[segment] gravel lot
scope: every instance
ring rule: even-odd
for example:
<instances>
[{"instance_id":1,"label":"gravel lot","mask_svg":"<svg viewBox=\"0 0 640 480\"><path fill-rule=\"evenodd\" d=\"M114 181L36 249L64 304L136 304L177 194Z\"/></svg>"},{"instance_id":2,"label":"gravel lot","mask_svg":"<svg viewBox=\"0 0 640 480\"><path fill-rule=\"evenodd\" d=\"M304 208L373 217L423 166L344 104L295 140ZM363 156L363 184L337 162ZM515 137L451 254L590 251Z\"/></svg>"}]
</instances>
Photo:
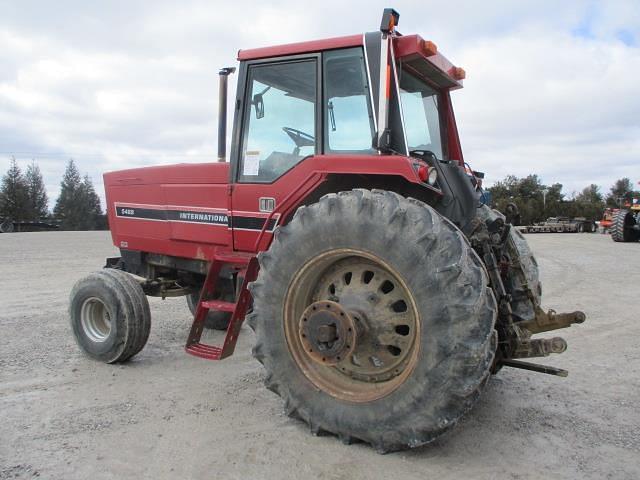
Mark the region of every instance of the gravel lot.
<instances>
[{"instance_id":1,"label":"gravel lot","mask_svg":"<svg viewBox=\"0 0 640 480\"><path fill-rule=\"evenodd\" d=\"M638 292L640 285L640 244L615 244L600 234L541 234L528 237L541 265L545 306L560 311L585 310L588 322L558 333L569 341L568 352L544 361L571 371L567 379L505 368L493 378L478 405L454 431L425 448L381 456L364 444L345 446L332 436L312 437L304 424L283 416L280 399L262 387L262 369L249 355L254 335L244 326L234 357L219 363L193 358L182 351L191 320L184 299L150 300L154 323L148 346L129 364L117 366L99 364L81 355L71 336L66 311L69 290L78 278L103 266L105 256L116 254L107 231L0 234L0 263L3 273L0 283L0 480L37 477L51 479L171 478L286 479L462 478L487 479L593 478L640 479L640 330Z\"/></svg>"}]
</instances>

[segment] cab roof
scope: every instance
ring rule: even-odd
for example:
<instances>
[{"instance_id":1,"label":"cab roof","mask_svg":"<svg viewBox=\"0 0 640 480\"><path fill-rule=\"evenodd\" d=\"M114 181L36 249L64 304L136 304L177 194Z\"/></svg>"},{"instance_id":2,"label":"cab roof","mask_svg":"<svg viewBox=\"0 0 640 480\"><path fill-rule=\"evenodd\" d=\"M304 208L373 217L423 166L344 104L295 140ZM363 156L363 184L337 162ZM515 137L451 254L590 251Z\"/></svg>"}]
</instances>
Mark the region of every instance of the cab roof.
<instances>
[{"instance_id":1,"label":"cab roof","mask_svg":"<svg viewBox=\"0 0 640 480\"><path fill-rule=\"evenodd\" d=\"M252 49L238 50L238 61L260 59L274 57L315 52L333 49L353 47L363 45L363 34L348 36L294 43Z\"/></svg>"},{"instance_id":2,"label":"cab roof","mask_svg":"<svg viewBox=\"0 0 640 480\"><path fill-rule=\"evenodd\" d=\"M419 35L399 35L393 38L394 44L395 56L413 64L417 70L441 84L450 88L462 88L462 80L466 77L463 69L456 66L440 53L433 42L426 41ZM342 48L364 46L364 34L353 35L279 45L250 49L238 50L237 60L241 61L253 60L292 55L310 53ZM422 61L426 59L435 68L425 69Z\"/></svg>"}]
</instances>

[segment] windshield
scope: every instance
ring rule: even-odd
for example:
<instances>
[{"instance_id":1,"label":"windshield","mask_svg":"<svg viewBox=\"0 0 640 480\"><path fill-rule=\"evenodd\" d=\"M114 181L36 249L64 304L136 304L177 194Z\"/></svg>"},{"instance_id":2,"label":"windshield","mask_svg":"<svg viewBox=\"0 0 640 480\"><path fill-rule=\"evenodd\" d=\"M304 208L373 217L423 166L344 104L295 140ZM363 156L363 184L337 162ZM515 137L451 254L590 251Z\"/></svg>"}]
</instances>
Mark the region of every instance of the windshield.
<instances>
[{"instance_id":1,"label":"windshield","mask_svg":"<svg viewBox=\"0 0 640 480\"><path fill-rule=\"evenodd\" d=\"M416 77L403 70L400 79L400 94L405 127L405 131L409 150L430 150L438 159L443 159L442 141L438 109L439 105L439 96L438 92Z\"/></svg>"}]
</instances>

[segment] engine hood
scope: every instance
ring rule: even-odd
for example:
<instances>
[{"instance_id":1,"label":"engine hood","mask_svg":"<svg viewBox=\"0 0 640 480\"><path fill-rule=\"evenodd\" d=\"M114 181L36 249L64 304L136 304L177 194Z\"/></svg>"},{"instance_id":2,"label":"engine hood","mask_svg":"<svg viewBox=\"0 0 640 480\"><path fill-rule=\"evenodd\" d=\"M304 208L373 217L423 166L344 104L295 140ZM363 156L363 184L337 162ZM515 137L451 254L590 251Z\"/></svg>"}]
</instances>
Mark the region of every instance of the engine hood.
<instances>
[{"instance_id":1,"label":"engine hood","mask_svg":"<svg viewBox=\"0 0 640 480\"><path fill-rule=\"evenodd\" d=\"M136 185L159 184L221 184L228 183L229 179L229 163L223 162L217 163L201 163L197 164L187 163L159 166L144 167L108 172L104 174L104 181L105 187L116 185Z\"/></svg>"}]
</instances>

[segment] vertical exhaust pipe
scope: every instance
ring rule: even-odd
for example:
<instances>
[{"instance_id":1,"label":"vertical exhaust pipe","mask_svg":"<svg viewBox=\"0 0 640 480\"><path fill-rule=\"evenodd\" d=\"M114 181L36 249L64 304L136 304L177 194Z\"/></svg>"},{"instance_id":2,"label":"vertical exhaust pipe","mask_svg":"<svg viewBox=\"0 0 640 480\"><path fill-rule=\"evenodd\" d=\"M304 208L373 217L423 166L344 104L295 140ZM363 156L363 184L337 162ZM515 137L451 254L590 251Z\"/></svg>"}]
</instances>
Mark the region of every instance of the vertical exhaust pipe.
<instances>
[{"instance_id":1,"label":"vertical exhaust pipe","mask_svg":"<svg viewBox=\"0 0 640 480\"><path fill-rule=\"evenodd\" d=\"M224 67L219 72L219 103L218 126L218 162L226 162L226 138L227 116L227 92L228 76L235 72L235 67Z\"/></svg>"}]
</instances>

